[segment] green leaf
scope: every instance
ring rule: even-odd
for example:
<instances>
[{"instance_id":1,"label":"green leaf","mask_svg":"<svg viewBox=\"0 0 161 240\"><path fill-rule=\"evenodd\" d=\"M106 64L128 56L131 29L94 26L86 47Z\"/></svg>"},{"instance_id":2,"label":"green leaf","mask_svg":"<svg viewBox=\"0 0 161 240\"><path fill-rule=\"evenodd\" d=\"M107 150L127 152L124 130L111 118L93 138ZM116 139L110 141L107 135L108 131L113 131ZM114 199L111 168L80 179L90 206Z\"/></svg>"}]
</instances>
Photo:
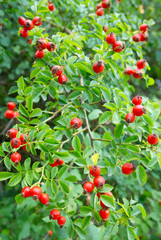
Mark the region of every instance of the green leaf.
<instances>
[{"instance_id":1,"label":"green leaf","mask_svg":"<svg viewBox=\"0 0 161 240\"><path fill-rule=\"evenodd\" d=\"M55 88L51 85L50 85L47 90L48 90L49 95L54 99L55 99L56 93L56 92Z\"/></svg>"},{"instance_id":2,"label":"green leaf","mask_svg":"<svg viewBox=\"0 0 161 240\"><path fill-rule=\"evenodd\" d=\"M144 185L146 183L147 179L146 171L145 170L143 166L140 165L136 168L136 172L137 178L141 185Z\"/></svg>"},{"instance_id":3,"label":"green leaf","mask_svg":"<svg viewBox=\"0 0 161 240\"><path fill-rule=\"evenodd\" d=\"M75 229L80 238L81 239L85 239L86 235L86 231L82 229L82 228L77 226L76 229Z\"/></svg>"},{"instance_id":4,"label":"green leaf","mask_svg":"<svg viewBox=\"0 0 161 240\"><path fill-rule=\"evenodd\" d=\"M29 117L29 113L28 112L22 104L20 104L19 107L20 113L26 117Z\"/></svg>"},{"instance_id":5,"label":"green leaf","mask_svg":"<svg viewBox=\"0 0 161 240\"><path fill-rule=\"evenodd\" d=\"M82 206L79 211L81 211L79 212L83 215L86 215L93 211L93 208L92 207Z\"/></svg>"},{"instance_id":6,"label":"green leaf","mask_svg":"<svg viewBox=\"0 0 161 240\"><path fill-rule=\"evenodd\" d=\"M89 228L88 227L90 224L91 220L91 216L86 216L83 220L81 226L82 230L83 229Z\"/></svg>"},{"instance_id":7,"label":"green leaf","mask_svg":"<svg viewBox=\"0 0 161 240\"><path fill-rule=\"evenodd\" d=\"M31 162L31 158L27 158L24 163L25 169L28 170L30 169Z\"/></svg>"},{"instance_id":8,"label":"green leaf","mask_svg":"<svg viewBox=\"0 0 161 240\"><path fill-rule=\"evenodd\" d=\"M115 205L114 198L110 196L105 195L101 195L101 201L108 207L115 207Z\"/></svg>"},{"instance_id":9,"label":"green leaf","mask_svg":"<svg viewBox=\"0 0 161 240\"><path fill-rule=\"evenodd\" d=\"M99 118L99 124L104 124L105 123L111 118L112 114L110 111L107 111L103 113Z\"/></svg>"},{"instance_id":10,"label":"green leaf","mask_svg":"<svg viewBox=\"0 0 161 240\"><path fill-rule=\"evenodd\" d=\"M58 175L58 179L59 179L67 172L68 168L67 166L64 166L59 170Z\"/></svg>"},{"instance_id":11,"label":"green leaf","mask_svg":"<svg viewBox=\"0 0 161 240\"><path fill-rule=\"evenodd\" d=\"M104 98L106 101L106 102L110 102L111 98L111 93L109 89L107 87L101 86L101 90Z\"/></svg>"},{"instance_id":12,"label":"green leaf","mask_svg":"<svg viewBox=\"0 0 161 240\"><path fill-rule=\"evenodd\" d=\"M61 181L59 181L60 186L65 193L69 193L69 188L67 184Z\"/></svg>"},{"instance_id":13,"label":"green leaf","mask_svg":"<svg viewBox=\"0 0 161 240\"><path fill-rule=\"evenodd\" d=\"M18 184L21 180L22 179L22 175L23 174L19 173L17 174L16 174L12 177L8 183L9 186L14 186Z\"/></svg>"},{"instance_id":14,"label":"green leaf","mask_svg":"<svg viewBox=\"0 0 161 240\"><path fill-rule=\"evenodd\" d=\"M143 117L144 121L150 125L152 128L153 126L153 121L148 115L144 114Z\"/></svg>"},{"instance_id":15,"label":"green leaf","mask_svg":"<svg viewBox=\"0 0 161 240\"><path fill-rule=\"evenodd\" d=\"M100 193L103 193L111 191L114 187L108 184L105 184L102 189L99 190Z\"/></svg>"},{"instance_id":16,"label":"green leaf","mask_svg":"<svg viewBox=\"0 0 161 240\"><path fill-rule=\"evenodd\" d=\"M76 99L81 95L81 91L75 91L71 93L68 95L68 100L72 100Z\"/></svg>"},{"instance_id":17,"label":"green leaf","mask_svg":"<svg viewBox=\"0 0 161 240\"><path fill-rule=\"evenodd\" d=\"M19 116L17 117L20 122L24 123L28 123L28 120L25 118L21 116Z\"/></svg>"},{"instance_id":18,"label":"green leaf","mask_svg":"<svg viewBox=\"0 0 161 240\"><path fill-rule=\"evenodd\" d=\"M20 89L22 94L22 90L23 91L25 86L23 77L20 77L17 82L17 87L18 85L19 91Z\"/></svg>"},{"instance_id":19,"label":"green leaf","mask_svg":"<svg viewBox=\"0 0 161 240\"><path fill-rule=\"evenodd\" d=\"M49 149L45 146L43 144L39 143L40 150L45 153L48 153L49 151Z\"/></svg>"},{"instance_id":20,"label":"green leaf","mask_svg":"<svg viewBox=\"0 0 161 240\"><path fill-rule=\"evenodd\" d=\"M131 227L128 227L127 230L128 240L132 240L136 239L136 235L134 231Z\"/></svg>"},{"instance_id":21,"label":"green leaf","mask_svg":"<svg viewBox=\"0 0 161 240\"><path fill-rule=\"evenodd\" d=\"M0 181L2 181L6 180L10 178L14 175L16 174L9 172L0 172Z\"/></svg>"},{"instance_id":22,"label":"green leaf","mask_svg":"<svg viewBox=\"0 0 161 240\"><path fill-rule=\"evenodd\" d=\"M114 136L117 138L121 137L121 136L123 132L123 130L124 124L121 124L117 125L114 132Z\"/></svg>"},{"instance_id":23,"label":"green leaf","mask_svg":"<svg viewBox=\"0 0 161 240\"><path fill-rule=\"evenodd\" d=\"M34 109L30 115L31 119L33 117L41 116L42 114L42 112L40 108L35 108L37 109Z\"/></svg>"},{"instance_id":24,"label":"green leaf","mask_svg":"<svg viewBox=\"0 0 161 240\"><path fill-rule=\"evenodd\" d=\"M119 124L121 120L120 116L118 112L114 112L113 114L112 121L114 124Z\"/></svg>"},{"instance_id":25,"label":"green leaf","mask_svg":"<svg viewBox=\"0 0 161 240\"><path fill-rule=\"evenodd\" d=\"M51 180L51 189L54 194L57 193L57 186L54 180Z\"/></svg>"},{"instance_id":26,"label":"green leaf","mask_svg":"<svg viewBox=\"0 0 161 240\"><path fill-rule=\"evenodd\" d=\"M4 158L4 163L6 167L10 172L11 169L11 162L9 158L7 157Z\"/></svg>"},{"instance_id":27,"label":"green leaf","mask_svg":"<svg viewBox=\"0 0 161 240\"><path fill-rule=\"evenodd\" d=\"M78 63L79 62L73 64L73 66L77 67L79 69L84 72L87 72L93 75L94 74L93 71L92 71L90 66L89 65L89 64L81 62L80 64L80 62Z\"/></svg>"},{"instance_id":28,"label":"green leaf","mask_svg":"<svg viewBox=\"0 0 161 240\"><path fill-rule=\"evenodd\" d=\"M77 135L73 138L72 142L72 146L75 151L81 152L81 143L79 137Z\"/></svg>"},{"instance_id":29,"label":"green leaf","mask_svg":"<svg viewBox=\"0 0 161 240\"><path fill-rule=\"evenodd\" d=\"M53 167L51 171L51 177L52 179L55 178L56 174L57 176L58 168L57 167Z\"/></svg>"},{"instance_id":30,"label":"green leaf","mask_svg":"<svg viewBox=\"0 0 161 240\"><path fill-rule=\"evenodd\" d=\"M65 177L65 181L72 182L77 182L77 177L72 175L70 177L69 175L66 179Z\"/></svg>"},{"instance_id":31,"label":"green leaf","mask_svg":"<svg viewBox=\"0 0 161 240\"><path fill-rule=\"evenodd\" d=\"M24 200L26 198L21 197L21 194L19 194L15 196L15 200L17 204L21 205L21 204Z\"/></svg>"},{"instance_id":32,"label":"green leaf","mask_svg":"<svg viewBox=\"0 0 161 240\"><path fill-rule=\"evenodd\" d=\"M134 135L129 137L125 140L125 143L129 143L138 141L138 136Z\"/></svg>"},{"instance_id":33,"label":"green leaf","mask_svg":"<svg viewBox=\"0 0 161 240\"><path fill-rule=\"evenodd\" d=\"M142 213L142 217L145 218L146 216L146 212L143 206L141 205L143 204L137 204L136 206L140 211Z\"/></svg>"},{"instance_id":34,"label":"green leaf","mask_svg":"<svg viewBox=\"0 0 161 240\"><path fill-rule=\"evenodd\" d=\"M33 103L32 99L33 101L32 96L27 96L26 99L26 106L29 112L31 112L33 107Z\"/></svg>"},{"instance_id":35,"label":"green leaf","mask_svg":"<svg viewBox=\"0 0 161 240\"><path fill-rule=\"evenodd\" d=\"M31 186L33 181L33 173L30 171L28 171L25 176L26 182L27 182L29 186Z\"/></svg>"}]
</instances>

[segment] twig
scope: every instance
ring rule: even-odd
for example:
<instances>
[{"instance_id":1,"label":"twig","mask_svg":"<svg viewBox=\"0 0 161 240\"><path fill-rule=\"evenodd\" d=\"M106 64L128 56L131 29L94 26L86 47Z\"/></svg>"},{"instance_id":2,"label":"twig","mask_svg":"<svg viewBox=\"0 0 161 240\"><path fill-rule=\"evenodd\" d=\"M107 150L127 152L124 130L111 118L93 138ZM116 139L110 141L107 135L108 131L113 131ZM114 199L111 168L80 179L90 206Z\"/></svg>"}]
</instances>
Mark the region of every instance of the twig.
<instances>
[{"instance_id":1,"label":"twig","mask_svg":"<svg viewBox=\"0 0 161 240\"><path fill-rule=\"evenodd\" d=\"M50 117L47 119L42 122L45 123L51 120L60 112L65 108L73 103L71 102L69 102L69 103L65 105L57 111Z\"/></svg>"},{"instance_id":2,"label":"twig","mask_svg":"<svg viewBox=\"0 0 161 240\"><path fill-rule=\"evenodd\" d=\"M12 119L11 119L6 126L0 135L4 135L9 128L12 124L14 120Z\"/></svg>"},{"instance_id":3,"label":"twig","mask_svg":"<svg viewBox=\"0 0 161 240\"><path fill-rule=\"evenodd\" d=\"M93 141L101 141L110 142L111 140L104 139L94 138L93 137Z\"/></svg>"}]
</instances>

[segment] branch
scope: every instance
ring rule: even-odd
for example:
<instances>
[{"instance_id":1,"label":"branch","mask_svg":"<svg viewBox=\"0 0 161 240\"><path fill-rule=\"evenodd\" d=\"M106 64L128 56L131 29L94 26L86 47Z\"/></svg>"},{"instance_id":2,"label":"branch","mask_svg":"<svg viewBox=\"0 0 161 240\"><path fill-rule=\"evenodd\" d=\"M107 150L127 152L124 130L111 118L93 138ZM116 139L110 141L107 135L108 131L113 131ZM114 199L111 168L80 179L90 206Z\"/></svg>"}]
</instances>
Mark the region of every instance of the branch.
<instances>
[{"instance_id":1,"label":"branch","mask_svg":"<svg viewBox=\"0 0 161 240\"><path fill-rule=\"evenodd\" d=\"M110 142L111 140L104 139L94 138L93 137L93 141L101 141Z\"/></svg>"},{"instance_id":2,"label":"branch","mask_svg":"<svg viewBox=\"0 0 161 240\"><path fill-rule=\"evenodd\" d=\"M6 131L9 129L12 124L14 120L12 119L11 119L6 126L0 135L5 135Z\"/></svg>"},{"instance_id":3,"label":"branch","mask_svg":"<svg viewBox=\"0 0 161 240\"><path fill-rule=\"evenodd\" d=\"M84 108L83 110L85 114L85 120L88 132L91 140L91 144L94 151L95 153L94 144L94 143L92 135L90 128L88 119L86 110ZM80 74L80 85L83 86L84 86L83 79L83 78ZM80 97L81 103L82 104L83 103L82 99Z\"/></svg>"},{"instance_id":4,"label":"branch","mask_svg":"<svg viewBox=\"0 0 161 240\"><path fill-rule=\"evenodd\" d=\"M60 112L65 108L73 103L71 102L69 102L69 103L65 105L57 111L50 117L47 119L42 122L45 123L51 120Z\"/></svg>"}]
</instances>

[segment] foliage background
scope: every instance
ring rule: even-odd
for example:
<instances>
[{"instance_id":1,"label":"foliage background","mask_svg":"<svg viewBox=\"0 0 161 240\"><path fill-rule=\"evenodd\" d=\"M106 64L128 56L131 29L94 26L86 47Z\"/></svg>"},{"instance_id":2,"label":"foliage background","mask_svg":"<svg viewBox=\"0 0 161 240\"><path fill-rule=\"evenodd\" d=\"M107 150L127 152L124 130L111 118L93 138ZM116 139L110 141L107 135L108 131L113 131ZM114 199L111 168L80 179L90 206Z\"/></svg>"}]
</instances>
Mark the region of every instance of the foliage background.
<instances>
[{"instance_id":1,"label":"foliage background","mask_svg":"<svg viewBox=\"0 0 161 240\"><path fill-rule=\"evenodd\" d=\"M15 85L15 81L22 75L28 76L31 71L35 47L27 44L26 41L18 36L18 31L19 27L17 20L19 15L24 15L24 12L32 11L31 9L36 1L28 0L7 0L5 1L0 1L0 21L1 25L0 32L0 81L1 85L0 92L0 132L2 132L8 121L3 117L6 109L6 103L15 99L14 94L8 96L8 89ZM132 0L122 0L119 6L116 7L116 11L126 15L135 30L138 28L138 24L143 22L144 19L149 19L153 18L156 23L150 30L148 42L144 48L144 55L151 68L149 75L155 80L155 84L147 89L141 80L136 82L132 80L130 84L141 93L156 101L160 103L161 89L161 74L160 76L161 62L161 29L160 19L161 15L161 1L157 0L148 1ZM29 206L25 209L23 204L19 206L15 204L14 199L15 195L20 192L20 186L16 186L14 190L4 184L0 183L0 233L0 237L5 240L11 239L43 239L44 235L53 227L49 223L45 223L42 219L44 216L42 206L35 204L32 200ZM160 170L156 168L152 171L148 171L148 180L143 188L132 177L125 181L124 176L111 176L108 183L117 186L113 194L117 197L127 197L132 195L134 199L143 204L147 211L147 215L146 219L137 218L137 220L140 225L139 234L144 239L156 240L161 238L161 207L158 202L161 200L160 183ZM81 32L80 20L88 15L88 11L92 12L98 1L90 1L86 0L82 1L63 0L55 2L56 10L53 15L48 13L50 16L43 25L51 37L59 31L66 31L64 27L71 29L79 27ZM101 239L100 230L91 224L87 232L87 239ZM124 231L119 231L110 238L115 240L120 239L127 239L124 235ZM66 239L64 231L59 229L59 237L53 235L51 239ZM86 52L90 51L87 46Z\"/></svg>"}]
</instances>

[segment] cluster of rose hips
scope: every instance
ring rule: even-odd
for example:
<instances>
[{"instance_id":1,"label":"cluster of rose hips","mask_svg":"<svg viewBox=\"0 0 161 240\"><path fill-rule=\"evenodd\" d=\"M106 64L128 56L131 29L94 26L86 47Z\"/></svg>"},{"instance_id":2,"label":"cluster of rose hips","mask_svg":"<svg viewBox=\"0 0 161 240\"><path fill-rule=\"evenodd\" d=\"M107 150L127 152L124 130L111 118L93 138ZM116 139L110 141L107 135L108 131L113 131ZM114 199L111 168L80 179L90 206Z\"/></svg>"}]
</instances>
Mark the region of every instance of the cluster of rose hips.
<instances>
[{"instance_id":1,"label":"cluster of rose hips","mask_svg":"<svg viewBox=\"0 0 161 240\"><path fill-rule=\"evenodd\" d=\"M66 219L63 215L62 217L61 214L59 210L55 209L54 209L50 212L49 219L52 220L57 220L57 221L60 226L61 229L64 225L66 221Z\"/></svg>"},{"instance_id":2,"label":"cluster of rose hips","mask_svg":"<svg viewBox=\"0 0 161 240\"><path fill-rule=\"evenodd\" d=\"M56 45L52 42L48 42L43 38L41 38L36 41L36 46L38 49L35 54L35 58L43 59L41 58L43 58L45 54L43 50L46 49L49 51L54 51L56 49Z\"/></svg>"},{"instance_id":3,"label":"cluster of rose hips","mask_svg":"<svg viewBox=\"0 0 161 240\"><path fill-rule=\"evenodd\" d=\"M63 67L58 65L54 65L51 69L51 72L54 78L57 77L58 77L58 82L63 85L65 85L67 83L68 79L66 75L61 73L63 73Z\"/></svg>"},{"instance_id":4,"label":"cluster of rose hips","mask_svg":"<svg viewBox=\"0 0 161 240\"><path fill-rule=\"evenodd\" d=\"M21 16L18 17L18 22L21 26L25 27L21 29L20 32L20 36L24 38L27 38L29 34L29 30L32 30L34 26L40 26L42 24L42 20L41 18L37 16L32 19L34 20L30 20L25 18Z\"/></svg>"},{"instance_id":5,"label":"cluster of rose hips","mask_svg":"<svg viewBox=\"0 0 161 240\"><path fill-rule=\"evenodd\" d=\"M120 52L125 48L125 44L124 43L120 41L116 41L116 37L114 33L112 32L110 33L106 36L106 41L108 44L112 44L112 48L114 52Z\"/></svg>"},{"instance_id":6,"label":"cluster of rose hips","mask_svg":"<svg viewBox=\"0 0 161 240\"><path fill-rule=\"evenodd\" d=\"M7 106L8 110L5 112L5 116L7 119L11 119L14 118L12 119L17 120L17 116L21 115L17 112L13 111L16 107L16 104L13 102L8 102Z\"/></svg>"},{"instance_id":7,"label":"cluster of rose hips","mask_svg":"<svg viewBox=\"0 0 161 240\"><path fill-rule=\"evenodd\" d=\"M111 6L110 1L111 0L103 0L102 3L98 4L97 7L96 13L99 17L100 16L104 15L104 9L110 9Z\"/></svg>"},{"instance_id":8,"label":"cluster of rose hips","mask_svg":"<svg viewBox=\"0 0 161 240\"><path fill-rule=\"evenodd\" d=\"M99 166L93 165L95 166L91 166L90 171L90 173L94 178L93 182L89 182L89 181L84 184L83 187L84 190L83 191L84 194L90 193L94 190L94 186L95 187L100 189L103 188L103 187L105 183L105 179L101 176L100 175L101 170ZM110 214L107 206L101 201L100 200L100 204L102 208L99 212L100 218L101 216L102 220L106 221ZM99 193L98 191L97 195L99 199L101 195L107 195L113 197L113 194L111 192L103 193Z\"/></svg>"},{"instance_id":9,"label":"cluster of rose hips","mask_svg":"<svg viewBox=\"0 0 161 240\"><path fill-rule=\"evenodd\" d=\"M12 147L15 148L19 148L22 144L22 149L25 151L27 151L26 147L27 141L28 139L29 141L29 136L26 134L22 134L21 133L20 138L18 138L16 137L18 133L18 130L14 128L12 128L7 131L7 135L11 138L12 138L11 142L10 142ZM11 161L15 164L16 167L18 164L21 160L21 154L17 152L13 152L15 153L12 153L11 157ZM30 143L29 146L30 148Z\"/></svg>"},{"instance_id":10,"label":"cluster of rose hips","mask_svg":"<svg viewBox=\"0 0 161 240\"><path fill-rule=\"evenodd\" d=\"M54 163L51 163L50 166L52 167L56 167L62 165L63 165L64 161L58 158L56 159L54 159Z\"/></svg>"},{"instance_id":11,"label":"cluster of rose hips","mask_svg":"<svg viewBox=\"0 0 161 240\"><path fill-rule=\"evenodd\" d=\"M149 40L148 39L148 35L147 30L148 32L149 26L146 24L142 24L140 27L140 29L141 33L138 33L133 36L133 41L138 42L140 42L141 40L141 42Z\"/></svg>"},{"instance_id":12,"label":"cluster of rose hips","mask_svg":"<svg viewBox=\"0 0 161 240\"><path fill-rule=\"evenodd\" d=\"M134 75L132 76L137 79L142 78L143 74L142 70L141 69L145 68L146 64L146 60L144 59L142 59L136 62L138 63L135 65L137 65L137 69L132 70L131 68L126 68L124 72L126 74L130 76L130 75Z\"/></svg>"},{"instance_id":13,"label":"cluster of rose hips","mask_svg":"<svg viewBox=\"0 0 161 240\"><path fill-rule=\"evenodd\" d=\"M48 8L50 11L54 11L55 7L54 4L51 3L51 1L48 1L49 5L48 3Z\"/></svg>"},{"instance_id":14,"label":"cluster of rose hips","mask_svg":"<svg viewBox=\"0 0 161 240\"><path fill-rule=\"evenodd\" d=\"M41 188L39 186L35 186L31 188L28 186L27 186L23 188L21 192L21 197L26 197L24 198L32 197L36 202L39 198L39 201L43 204L47 206L49 206L49 195L45 193L43 193Z\"/></svg>"}]
</instances>

